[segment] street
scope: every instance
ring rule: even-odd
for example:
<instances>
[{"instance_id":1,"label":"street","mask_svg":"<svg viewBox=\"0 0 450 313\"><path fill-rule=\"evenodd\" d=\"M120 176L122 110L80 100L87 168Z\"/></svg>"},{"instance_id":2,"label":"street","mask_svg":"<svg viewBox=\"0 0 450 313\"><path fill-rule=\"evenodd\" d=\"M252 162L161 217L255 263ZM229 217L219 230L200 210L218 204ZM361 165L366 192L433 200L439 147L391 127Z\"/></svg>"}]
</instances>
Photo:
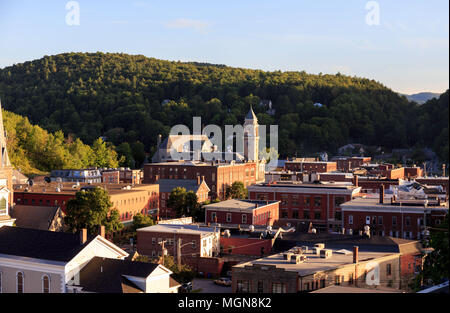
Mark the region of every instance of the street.
<instances>
[{"instance_id":1,"label":"street","mask_svg":"<svg viewBox=\"0 0 450 313\"><path fill-rule=\"evenodd\" d=\"M203 289L199 292L202 293L229 293L233 292L231 287L226 287L214 284L214 280L210 279L197 279L197 278L193 280L193 291L200 289Z\"/></svg>"}]
</instances>

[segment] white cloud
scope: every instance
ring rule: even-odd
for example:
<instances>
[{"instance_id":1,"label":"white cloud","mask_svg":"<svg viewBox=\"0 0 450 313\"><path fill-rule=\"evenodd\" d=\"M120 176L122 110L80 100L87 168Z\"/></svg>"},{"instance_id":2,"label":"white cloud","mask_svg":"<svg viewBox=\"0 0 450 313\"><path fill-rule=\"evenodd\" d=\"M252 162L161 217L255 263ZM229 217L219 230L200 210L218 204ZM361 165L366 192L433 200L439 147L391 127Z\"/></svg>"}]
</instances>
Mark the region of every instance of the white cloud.
<instances>
[{"instance_id":1,"label":"white cloud","mask_svg":"<svg viewBox=\"0 0 450 313\"><path fill-rule=\"evenodd\" d=\"M205 33L208 31L211 25L209 22L198 20L180 18L180 19L173 20L166 24L167 27L173 29L192 29L198 32Z\"/></svg>"}]
</instances>

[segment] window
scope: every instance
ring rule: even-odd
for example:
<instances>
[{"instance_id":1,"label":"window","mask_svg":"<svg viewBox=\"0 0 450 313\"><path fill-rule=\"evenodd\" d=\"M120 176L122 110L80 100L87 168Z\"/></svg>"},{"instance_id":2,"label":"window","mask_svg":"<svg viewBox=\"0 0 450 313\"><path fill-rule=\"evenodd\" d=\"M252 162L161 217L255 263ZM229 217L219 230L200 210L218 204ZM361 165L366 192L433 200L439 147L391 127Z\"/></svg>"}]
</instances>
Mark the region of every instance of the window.
<instances>
[{"instance_id":1,"label":"window","mask_svg":"<svg viewBox=\"0 0 450 313\"><path fill-rule=\"evenodd\" d=\"M196 249L196 242L194 239L192 242L192 249Z\"/></svg>"},{"instance_id":2,"label":"window","mask_svg":"<svg viewBox=\"0 0 450 313\"><path fill-rule=\"evenodd\" d=\"M226 215L226 219L227 223L230 223L232 220L232 214L231 213L227 213Z\"/></svg>"},{"instance_id":3,"label":"window","mask_svg":"<svg viewBox=\"0 0 450 313\"><path fill-rule=\"evenodd\" d=\"M242 214L242 223L245 224L247 223L247 215L246 214Z\"/></svg>"},{"instance_id":4,"label":"window","mask_svg":"<svg viewBox=\"0 0 450 313\"><path fill-rule=\"evenodd\" d=\"M250 286L249 281L238 280L237 283L237 288L236 292L241 293L248 293L250 290Z\"/></svg>"},{"instance_id":5,"label":"window","mask_svg":"<svg viewBox=\"0 0 450 313\"><path fill-rule=\"evenodd\" d=\"M282 210L282 218L288 218L288 214L287 210Z\"/></svg>"},{"instance_id":6,"label":"window","mask_svg":"<svg viewBox=\"0 0 450 313\"><path fill-rule=\"evenodd\" d=\"M407 217L406 216L405 221L406 226L410 226L411 224L411 222L410 217Z\"/></svg>"},{"instance_id":7,"label":"window","mask_svg":"<svg viewBox=\"0 0 450 313\"><path fill-rule=\"evenodd\" d=\"M298 219L299 218L299 214L298 210L294 210L292 216L294 219Z\"/></svg>"},{"instance_id":8,"label":"window","mask_svg":"<svg viewBox=\"0 0 450 313\"><path fill-rule=\"evenodd\" d=\"M314 200L314 205L317 206L321 206L321 204L322 198L320 197L315 197Z\"/></svg>"},{"instance_id":9,"label":"window","mask_svg":"<svg viewBox=\"0 0 450 313\"><path fill-rule=\"evenodd\" d=\"M2 198L0 201L0 215L6 215L7 213L7 202L5 198Z\"/></svg>"},{"instance_id":10,"label":"window","mask_svg":"<svg viewBox=\"0 0 450 313\"><path fill-rule=\"evenodd\" d=\"M342 219L342 212L338 211L336 211L335 214L335 220L337 221L341 221Z\"/></svg>"},{"instance_id":11,"label":"window","mask_svg":"<svg viewBox=\"0 0 450 313\"><path fill-rule=\"evenodd\" d=\"M50 293L50 280L49 276L45 275L44 274L42 281L43 294L44 293Z\"/></svg>"},{"instance_id":12,"label":"window","mask_svg":"<svg viewBox=\"0 0 450 313\"><path fill-rule=\"evenodd\" d=\"M309 291L310 290L309 283L304 283L304 291Z\"/></svg>"},{"instance_id":13,"label":"window","mask_svg":"<svg viewBox=\"0 0 450 313\"><path fill-rule=\"evenodd\" d=\"M286 285L282 283L272 283L272 293L286 293Z\"/></svg>"},{"instance_id":14,"label":"window","mask_svg":"<svg viewBox=\"0 0 450 313\"><path fill-rule=\"evenodd\" d=\"M258 293L264 293L263 282L264 281L258 281L257 290Z\"/></svg>"},{"instance_id":15,"label":"window","mask_svg":"<svg viewBox=\"0 0 450 313\"><path fill-rule=\"evenodd\" d=\"M24 293L24 277L22 272L18 272L17 275L17 293Z\"/></svg>"},{"instance_id":16,"label":"window","mask_svg":"<svg viewBox=\"0 0 450 313\"><path fill-rule=\"evenodd\" d=\"M212 212L211 215L211 220L212 222L216 222L216 212Z\"/></svg>"},{"instance_id":17,"label":"window","mask_svg":"<svg viewBox=\"0 0 450 313\"><path fill-rule=\"evenodd\" d=\"M326 280L325 279L321 279L320 282L320 288L325 288L326 282Z\"/></svg>"},{"instance_id":18,"label":"window","mask_svg":"<svg viewBox=\"0 0 450 313\"><path fill-rule=\"evenodd\" d=\"M348 222L351 226L353 223L353 215L349 215L348 220Z\"/></svg>"},{"instance_id":19,"label":"window","mask_svg":"<svg viewBox=\"0 0 450 313\"><path fill-rule=\"evenodd\" d=\"M391 264L387 264L386 267L386 273L388 276L392 275L392 273Z\"/></svg>"},{"instance_id":20,"label":"window","mask_svg":"<svg viewBox=\"0 0 450 313\"><path fill-rule=\"evenodd\" d=\"M336 276L335 277L335 285L340 285L341 281L341 277L338 275Z\"/></svg>"},{"instance_id":21,"label":"window","mask_svg":"<svg viewBox=\"0 0 450 313\"><path fill-rule=\"evenodd\" d=\"M395 226L397 225L397 216L392 216L392 225Z\"/></svg>"},{"instance_id":22,"label":"window","mask_svg":"<svg viewBox=\"0 0 450 313\"><path fill-rule=\"evenodd\" d=\"M345 198L341 196L336 196L335 199L335 208L340 207L341 204L345 202Z\"/></svg>"},{"instance_id":23,"label":"window","mask_svg":"<svg viewBox=\"0 0 450 313\"><path fill-rule=\"evenodd\" d=\"M319 220L321 219L321 212L315 212L314 215L314 219Z\"/></svg>"},{"instance_id":24,"label":"window","mask_svg":"<svg viewBox=\"0 0 450 313\"><path fill-rule=\"evenodd\" d=\"M308 197L304 197L304 206L308 206L309 208L310 204L310 198Z\"/></svg>"},{"instance_id":25,"label":"window","mask_svg":"<svg viewBox=\"0 0 450 313\"><path fill-rule=\"evenodd\" d=\"M354 275L355 274L351 273L349 275L349 280L348 281L349 285L352 285L354 282Z\"/></svg>"},{"instance_id":26,"label":"window","mask_svg":"<svg viewBox=\"0 0 450 313\"><path fill-rule=\"evenodd\" d=\"M304 218L305 219L310 219L310 216L309 211L305 211L303 212Z\"/></svg>"},{"instance_id":27,"label":"window","mask_svg":"<svg viewBox=\"0 0 450 313\"><path fill-rule=\"evenodd\" d=\"M383 216L378 216L378 223L379 225L383 225Z\"/></svg>"}]
</instances>

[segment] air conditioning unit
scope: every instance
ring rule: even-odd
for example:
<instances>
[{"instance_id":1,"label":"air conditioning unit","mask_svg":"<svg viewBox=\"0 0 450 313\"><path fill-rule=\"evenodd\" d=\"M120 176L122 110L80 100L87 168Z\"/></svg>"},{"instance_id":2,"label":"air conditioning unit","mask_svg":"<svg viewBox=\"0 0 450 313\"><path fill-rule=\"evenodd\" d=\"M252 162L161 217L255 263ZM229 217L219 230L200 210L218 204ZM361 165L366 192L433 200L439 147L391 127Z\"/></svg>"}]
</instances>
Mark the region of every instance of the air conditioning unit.
<instances>
[{"instance_id":1,"label":"air conditioning unit","mask_svg":"<svg viewBox=\"0 0 450 313\"><path fill-rule=\"evenodd\" d=\"M328 249L324 249L320 251L320 257L323 258L327 259L332 257L332 250Z\"/></svg>"},{"instance_id":2,"label":"air conditioning unit","mask_svg":"<svg viewBox=\"0 0 450 313\"><path fill-rule=\"evenodd\" d=\"M315 244L315 247L322 249L323 249L325 248L325 244L323 243L319 243Z\"/></svg>"},{"instance_id":3,"label":"air conditioning unit","mask_svg":"<svg viewBox=\"0 0 450 313\"><path fill-rule=\"evenodd\" d=\"M320 255L320 253L322 249L317 247L314 247L314 252L316 255Z\"/></svg>"},{"instance_id":4,"label":"air conditioning unit","mask_svg":"<svg viewBox=\"0 0 450 313\"><path fill-rule=\"evenodd\" d=\"M294 254L290 253L284 253L283 256L284 260L287 260L289 263L291 259L291 256Z\"/></svg>"},{"instance_id":5,"label":"air conditioning unit","mask_svg":"<svg viewBox=\"0 0 450 313\"><path fill-rule=\"evenodd\" d=\"M290 262L292 264L298 264L303 262L302 258L301 260L301 255L295 254L296 255L291 255Z\"/></svg>"},{"instance_id":6,"label":"air conditioning unit","mask_svg":"<svg viewBox=\"0 0 450 313\"><path fill-rule=\"evenodd\" d=\"M310 251L309 252L309 247L307 246L303 246L301 247L304 253L309 253Z\"/></svg>"}]
</instances>

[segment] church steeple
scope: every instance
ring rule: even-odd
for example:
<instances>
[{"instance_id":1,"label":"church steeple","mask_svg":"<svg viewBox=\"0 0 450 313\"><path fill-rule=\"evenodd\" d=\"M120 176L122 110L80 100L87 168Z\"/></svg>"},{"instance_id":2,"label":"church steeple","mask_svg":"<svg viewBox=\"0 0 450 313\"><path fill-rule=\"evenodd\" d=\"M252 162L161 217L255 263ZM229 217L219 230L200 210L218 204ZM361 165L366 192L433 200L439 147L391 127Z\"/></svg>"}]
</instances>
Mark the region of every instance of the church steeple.
<instances>
[{"instance_id":1,"label":"church steeple","mask_svg":"<svg viewBox=\"0 0 450 313\"><path fill-rule=\"evenodd\" d=\"M259 159L259 134L258 127L259 127L257 118L251 106L250 110L246 116L244 124L244 157L249 161L253 161L257 162Z\"/></svg>"}]
</instances>

